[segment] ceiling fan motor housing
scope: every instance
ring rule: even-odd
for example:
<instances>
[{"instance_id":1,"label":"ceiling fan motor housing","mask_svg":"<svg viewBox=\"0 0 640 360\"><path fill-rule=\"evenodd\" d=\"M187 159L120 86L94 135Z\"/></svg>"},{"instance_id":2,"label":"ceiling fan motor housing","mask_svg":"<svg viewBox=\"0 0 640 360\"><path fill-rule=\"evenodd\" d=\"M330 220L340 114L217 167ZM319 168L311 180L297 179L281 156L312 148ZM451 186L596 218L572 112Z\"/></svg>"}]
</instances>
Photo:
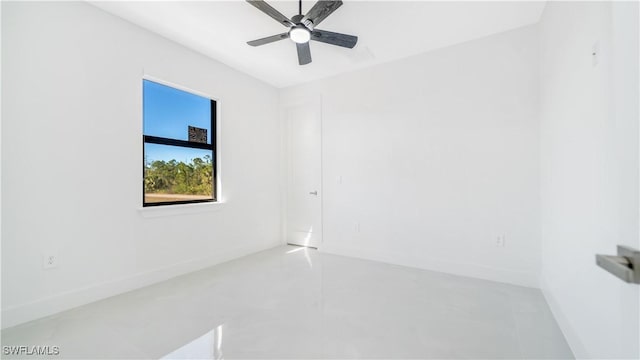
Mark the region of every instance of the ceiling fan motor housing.
<instances>
[{"instance_id":1,"label":"ceiling fan motor housing","mask_svg":"<svg viewBox=\"0 0 640 360\"><path fill-rule=\"evenodd\" d=\"M297 25L302 25L309 29L311 32L313 29L313 22L309 19L307 19L303 21L304 17L303 15L294 15L291 19L292 22Z\"/></svg>"}]
</instances>

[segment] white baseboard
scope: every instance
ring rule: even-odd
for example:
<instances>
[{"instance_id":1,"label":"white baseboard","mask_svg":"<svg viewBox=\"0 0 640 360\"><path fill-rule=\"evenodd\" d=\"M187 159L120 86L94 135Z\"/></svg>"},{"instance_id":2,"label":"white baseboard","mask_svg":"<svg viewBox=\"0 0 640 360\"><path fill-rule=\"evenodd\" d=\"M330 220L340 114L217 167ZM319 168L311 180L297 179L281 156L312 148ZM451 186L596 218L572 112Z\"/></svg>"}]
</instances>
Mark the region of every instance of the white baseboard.
<instances>
[{"instance_id":1,"label":"white baseboard","mask_svg":"<svg viewBox=\"0 0 640 360\"><path fill-rule=\"evenodd\" d=\"M473 264L456 263L437 259L420 257L420 260L410 255L406 256L373 253L369 251L365 254L362 253L362 249L351 249L347 247L323 244L318 250L326 253L363 259L433 271L468 277L505 283L521 286L535 288L539 288L540 286L538 274L533 272L523 272L506 269L494 268Z\"/></svg>"},{"instance_id":2,"label":"white baseboard","mask_svg":"<svg viewBox=\"0 0 640 360\"><path fill-rule=\"evenodd\" d=\"M2 310L2 329L10 327L51 315L113 296L144 287L182 275L258 252L281 245L282 241L276 240L267 246L257 247L247 247L230 250L210 256L179 263L166 267L138 274L133 276L69 291L41 299L28 303L10 307Z\"/></svg>"},{"instance_id":3,"label":"white baseboard","mask_svg":"<svg viewBox=\"0 0 640 360\"><path fill-rule=\"evenodd\" d=\"M551 291L547 285L547 283L543 277L541 277L541 289L544 297L551 310L551 311L567 342L576 359L592 358L588 355L586 348L583 344L578 335L571 325Z\"/></svg>"}]
</instances>

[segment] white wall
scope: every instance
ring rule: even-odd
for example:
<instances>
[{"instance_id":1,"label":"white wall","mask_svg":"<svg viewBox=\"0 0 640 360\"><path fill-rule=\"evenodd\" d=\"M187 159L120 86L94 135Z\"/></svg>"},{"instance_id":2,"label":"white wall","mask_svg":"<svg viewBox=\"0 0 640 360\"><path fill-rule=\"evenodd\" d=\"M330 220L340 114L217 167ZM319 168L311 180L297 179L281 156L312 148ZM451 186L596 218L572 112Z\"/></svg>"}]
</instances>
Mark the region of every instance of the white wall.
<instances>
[{"instance_id":1,"label":"white wall","mask_svg":"<svg viewBox=\"0 0 640 360\"><path fill-rule=\"evenodd\" d=\"M0 162L0 245L1 245L2 233L2 178L2 167ZM2 158L2 115L1 111L2 107L2 96L0 95L0 161ZM3 83L1 67L2 65L2 37L0 33L0 94L2 93L1 87ZM0 29L2 29L2 4L0 1ZM2 249L2 245L0 248L0 259L1 261ZM0 310L2 304L1 295L0 293ZM0 313L0 325L2 320L1 311ZM1 275L1 268L0 270L0 277Z\"/></svg>"},{"instance_id":2,"label":"white wall","mask_svg":"<svg viewBox=\"0 0 640 360\"><path fill-rule=\"evenodd\" d=\"M540 75L541 166L542 283L544 292L576 357L611 358L640 358L639 310L640 306L639 286L624 283L595 265L595 253L615 254L615 244L626 244L639 248L638 220L639 172L638 143L638 3L549 2L540 22ZM600 49L598 65L592 63L592 48L597 41Z\"/></svg>"},{"instance_id":3,"label":"white wall","mask_svg":"<svg viewBox=\"0 0 640 360\"><path fill-rule=\"evenodd\" d=\"M540 257L539 235L538 102L537 29L530 26L360 71L281 90L280 102L285 104L299 98L321 98L323 129L323 236L322 251L537 287ZM506 248L496 248L496 236L506 235Z\"/></svg>"},{"instance_id":4,"label":"white wall","mask_svg":"<svg viewBox=\"0 0 640 360\"><path fill-rule=\"evenodd\" d=\"M2 3L2 224L2 327L9 326L236 257L280 244L279 139L276 89L84 3ZM142 76L146 74L220 98L219 143L224 205L207 207L208 211L149 218L150 212L141 212L142 112ZM56 250L61 262L57 269L42 271L42 254Z\"/></svg>"}]
</instances>

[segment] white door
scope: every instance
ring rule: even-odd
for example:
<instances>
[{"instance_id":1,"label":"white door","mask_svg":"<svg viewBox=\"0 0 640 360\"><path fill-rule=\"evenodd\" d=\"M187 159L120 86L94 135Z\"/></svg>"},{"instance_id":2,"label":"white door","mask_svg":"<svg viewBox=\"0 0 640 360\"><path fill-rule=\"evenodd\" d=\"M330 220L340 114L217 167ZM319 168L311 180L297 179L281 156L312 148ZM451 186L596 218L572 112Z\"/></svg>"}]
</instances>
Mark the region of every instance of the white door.
<instances>
[{"instance_id":1,"label":"white door","mask_svg":"<svg viewBox=\"0 0 640 360\"><path fill-rule=\"evenodd\" d=\"M322 240L322 224L321 153L321 120L319 106L313 102L305 106L289 107L286 111L287 141L287 214L286 223L287 243L297 245L313 247L317 248Z\"/></svg>"}]
</instances>

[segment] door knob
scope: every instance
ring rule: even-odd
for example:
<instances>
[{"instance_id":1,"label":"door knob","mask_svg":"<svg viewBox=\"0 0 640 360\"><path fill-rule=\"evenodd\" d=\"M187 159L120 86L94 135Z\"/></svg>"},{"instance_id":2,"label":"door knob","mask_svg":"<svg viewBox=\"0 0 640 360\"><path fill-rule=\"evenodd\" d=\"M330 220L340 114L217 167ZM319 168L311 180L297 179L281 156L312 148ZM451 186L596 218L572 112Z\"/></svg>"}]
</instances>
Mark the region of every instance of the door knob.
<instances>
[{"instance_id":1,"label":"door knob","mask_svg":"<svg viewBox=\"0 0 640 360\"><path fill-rule=\"evenodd\" d=\"M309 192L309 194L316 196L318 195L318 192L316 191L312 191L314 192Z\"/></svg>"},{"instance_id":2,"label":"door knob","mask_svg":"<svg viewBox=\"0 0 640 360\"><path fill-rule=\"evenodd\" d=\"M617 256L596 254L596 264L622 280L626 282L640 284L640 251L626 246L617 245Z\"/></svg>"}]
</instances>

